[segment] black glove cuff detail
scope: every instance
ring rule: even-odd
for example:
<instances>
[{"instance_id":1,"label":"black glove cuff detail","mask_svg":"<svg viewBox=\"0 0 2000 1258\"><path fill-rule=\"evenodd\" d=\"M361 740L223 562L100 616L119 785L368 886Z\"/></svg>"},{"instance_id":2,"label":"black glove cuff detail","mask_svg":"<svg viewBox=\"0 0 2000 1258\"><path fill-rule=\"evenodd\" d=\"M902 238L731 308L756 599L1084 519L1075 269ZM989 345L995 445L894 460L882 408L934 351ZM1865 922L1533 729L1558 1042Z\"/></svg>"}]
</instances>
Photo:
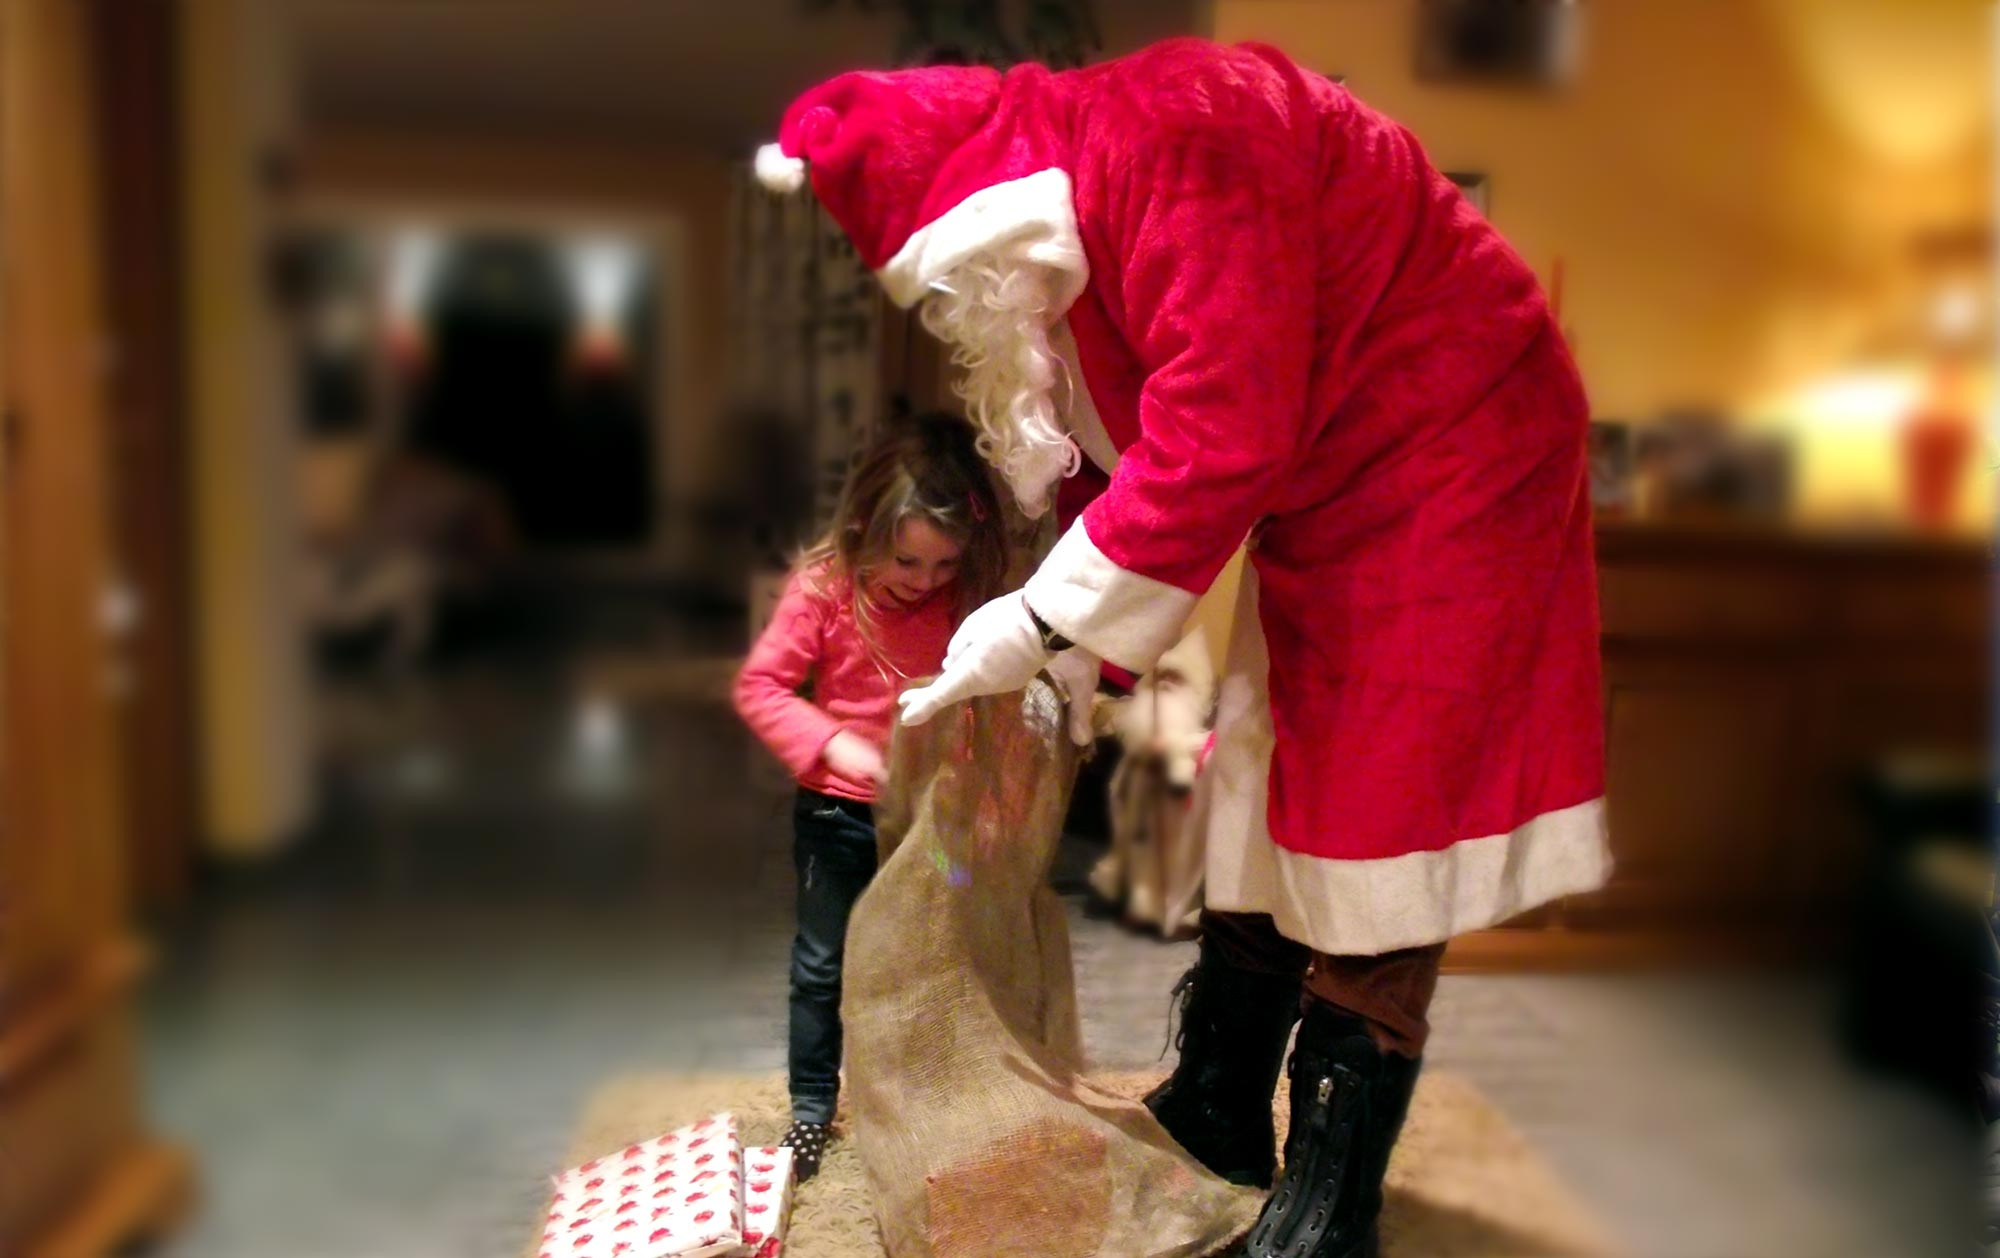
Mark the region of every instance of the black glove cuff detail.
<instances>
[{"instance_id":1,"label":"black glove cuff detail","mask_svg":"<svg viewBox=\"0 0 2000 1258\"><path fill-rule=\"evenodd\" d=\"M1072 648L1075 644L1055 630L1030 606L1023 602L1028 614L1041 639L1044 648L1053 654L1057 654Z\"/></svg>"}]
</instances>

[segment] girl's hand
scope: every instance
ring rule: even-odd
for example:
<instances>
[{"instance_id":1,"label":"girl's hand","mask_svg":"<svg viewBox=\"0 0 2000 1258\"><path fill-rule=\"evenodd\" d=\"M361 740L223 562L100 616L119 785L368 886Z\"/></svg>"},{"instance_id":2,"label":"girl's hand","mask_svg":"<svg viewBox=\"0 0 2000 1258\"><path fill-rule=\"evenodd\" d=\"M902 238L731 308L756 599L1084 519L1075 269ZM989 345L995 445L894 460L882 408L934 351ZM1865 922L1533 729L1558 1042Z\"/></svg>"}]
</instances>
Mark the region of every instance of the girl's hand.
<instances>
[{"instance_id":1,"label":"girl's hand","mask_svg":"<svg viewBox=\"0 0 2000 1258\"><path fill-rule=\"evenodd\" d=\"M823 761L838 774L851 780L884 784L889 772L882 751L866 739L850 731L843 730L835 734L827 743L821 753Z\"/></svg>"}]
</instances>

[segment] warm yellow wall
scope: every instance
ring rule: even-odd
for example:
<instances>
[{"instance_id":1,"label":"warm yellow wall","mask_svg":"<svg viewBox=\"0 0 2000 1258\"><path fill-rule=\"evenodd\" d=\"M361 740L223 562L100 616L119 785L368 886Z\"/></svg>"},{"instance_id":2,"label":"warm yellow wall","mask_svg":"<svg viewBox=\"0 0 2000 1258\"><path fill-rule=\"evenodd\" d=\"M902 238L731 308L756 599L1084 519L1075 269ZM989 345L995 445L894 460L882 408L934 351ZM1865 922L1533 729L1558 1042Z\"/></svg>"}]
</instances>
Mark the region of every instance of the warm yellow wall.
<instances>
[{"instance_id":1,"label":"warm yellow wall","mask_svg":"<svg viewBox=\"0 0 2000 1258\"><path fill-rule=\"evenodd\" d=\"M1188 633L1199 627L1205 634L1208 653L1220 674L1226 661L1229 643L1233 632L1245 554L1239 549L1198 603L1187 624Z\"/></svg>"},{"instance_id":2,"label":"warm yellow wall","mask_svg":"<svg viewBox=\"0 0 2000 1258\"><path fill-rule=\"evenodd\" d=\"M257 183L257 156L283 134L287 121L286 62L262 0L193 0L182 7L182 120L187 162L183 203L190 441L203 834L216 849L233 854L260 853L295 835L311 810L310 737L304 640L295 576L300 542L294 501L296 429L277 331L266 301L263 243L268 239L267 196Z\"/></svg>"},{"instance_id":3,"label":"warm yellow wall","mask_svg":"<svg viewBox=\"0 0 2000 1258\"><path fill-rule=\"evenodd\" d=\"M1354 94L1412 127L1440 167L1489 173L1494 221L1546 281L1557 256L1565 261L1564 313L1599 415L1642 418L1679 401L1744 406L1832 371L1876 334L1911 230L1930 224L1983 223L1989 218L1992 42L1989 5L1963 0L1622 0L1586 5L1581 76L1568 93L1548 95L1419 83L1412 72L1416 0L1214 0L1214 30L1220 40L1267 40L1312 68L1345 75Z\"/></svg>"}]
</instances>

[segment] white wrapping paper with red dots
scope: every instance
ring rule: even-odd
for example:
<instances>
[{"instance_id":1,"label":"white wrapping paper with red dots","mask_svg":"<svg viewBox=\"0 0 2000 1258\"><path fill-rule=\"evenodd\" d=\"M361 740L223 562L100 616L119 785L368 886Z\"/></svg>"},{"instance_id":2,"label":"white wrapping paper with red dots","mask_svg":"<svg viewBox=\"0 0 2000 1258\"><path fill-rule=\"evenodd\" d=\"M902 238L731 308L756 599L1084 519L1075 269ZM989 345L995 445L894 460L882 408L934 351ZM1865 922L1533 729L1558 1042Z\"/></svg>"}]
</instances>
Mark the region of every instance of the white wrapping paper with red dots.
<instances>
[{"instance_id":1,"label":"white wrapping paper with red dots","mask_svg":"<svg viewBox=\"0 0 2000 1258\"><path fill-rule=\"evenodd\" d=\"M744 1194L744 1240L747 1252L754 1258L774 1258L781 1251L787 1225L794 1174L792 1150L785 1147L752 1147L744 1150L745 1181Z\"/></svg>"},{"instance_id":2,"label":"white wrapping paper with red dots","mask_svg":"<svg viewBox=\"0 0 2000 1258\"><path fill-rule=\"evenodd\" d=\"M593 1160L557 1176L539 1254L540 1258L713 1258L744 1253L741 1143L735 1116L723 1112L671 1133Z\"/></svg>"}]
</instances>

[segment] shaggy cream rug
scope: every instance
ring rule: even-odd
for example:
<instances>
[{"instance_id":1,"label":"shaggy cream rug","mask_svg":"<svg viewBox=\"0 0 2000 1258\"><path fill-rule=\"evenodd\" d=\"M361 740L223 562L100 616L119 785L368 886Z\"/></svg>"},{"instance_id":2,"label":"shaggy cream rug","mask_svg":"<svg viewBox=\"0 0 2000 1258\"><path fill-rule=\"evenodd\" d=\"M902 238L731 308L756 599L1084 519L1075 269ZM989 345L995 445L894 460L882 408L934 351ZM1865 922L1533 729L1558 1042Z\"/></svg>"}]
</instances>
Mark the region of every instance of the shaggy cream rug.
<instances>
[{"instance_id":1,"label":"shaggy cream rug","mask_svg":"<svg viewBox=\"0 0 2000 1258\"><path fill-rule=\"evenodd\" d=\"M1448 1073L1423 1074L1390 1176L1383 1226L1383 1258L1611 1258L1618 1249L1499 1113L1470 1084ZM642 1074L619 1077L600 1087L586 1106L566 1164L573 1165L727 1108L738 1114L746 1144L772 1144L782 1136L790 1115L782 1077ZM881 1258L871 1197L851 1142L835 1141L819 1175L796 1193L787 1258ZM1102 1076L1096 1083L1119 1096L1139 1097L1161 1077L1160 1071ZM1284 1091L1275 1099L1282 1138Z\"/></svg>"},{"instance_id":2,"label":"shaggy cream rug","mask_svg":"<svg viewBox=\"0 0 2000 1258\"><path fill-rule=\"evenodd\" d=\"M1540 1159L1467 1080L1437 1071L1422 1075L1388 1178L1388 1202L1382 1220L1383 1258L1611 1258L1619 1251ZM737 1112L746 1144L775 1144L791 1118L782 1076L627 1074L595 1090L570 1145L569 1167L724 1109ZM817 1178L797 1191L786 1252L787 1258L883 1258L868 1186L851 1142L835 1139ZM1093 1082L1120 1096L1141 1096L1163 1076L1158 1072L1106 1075ZM1275 1097L1280 1139L1284 1134L1284 1089ZM534 1258L532 1239L525 1255Z\"/></svg>"}]
</instances>

